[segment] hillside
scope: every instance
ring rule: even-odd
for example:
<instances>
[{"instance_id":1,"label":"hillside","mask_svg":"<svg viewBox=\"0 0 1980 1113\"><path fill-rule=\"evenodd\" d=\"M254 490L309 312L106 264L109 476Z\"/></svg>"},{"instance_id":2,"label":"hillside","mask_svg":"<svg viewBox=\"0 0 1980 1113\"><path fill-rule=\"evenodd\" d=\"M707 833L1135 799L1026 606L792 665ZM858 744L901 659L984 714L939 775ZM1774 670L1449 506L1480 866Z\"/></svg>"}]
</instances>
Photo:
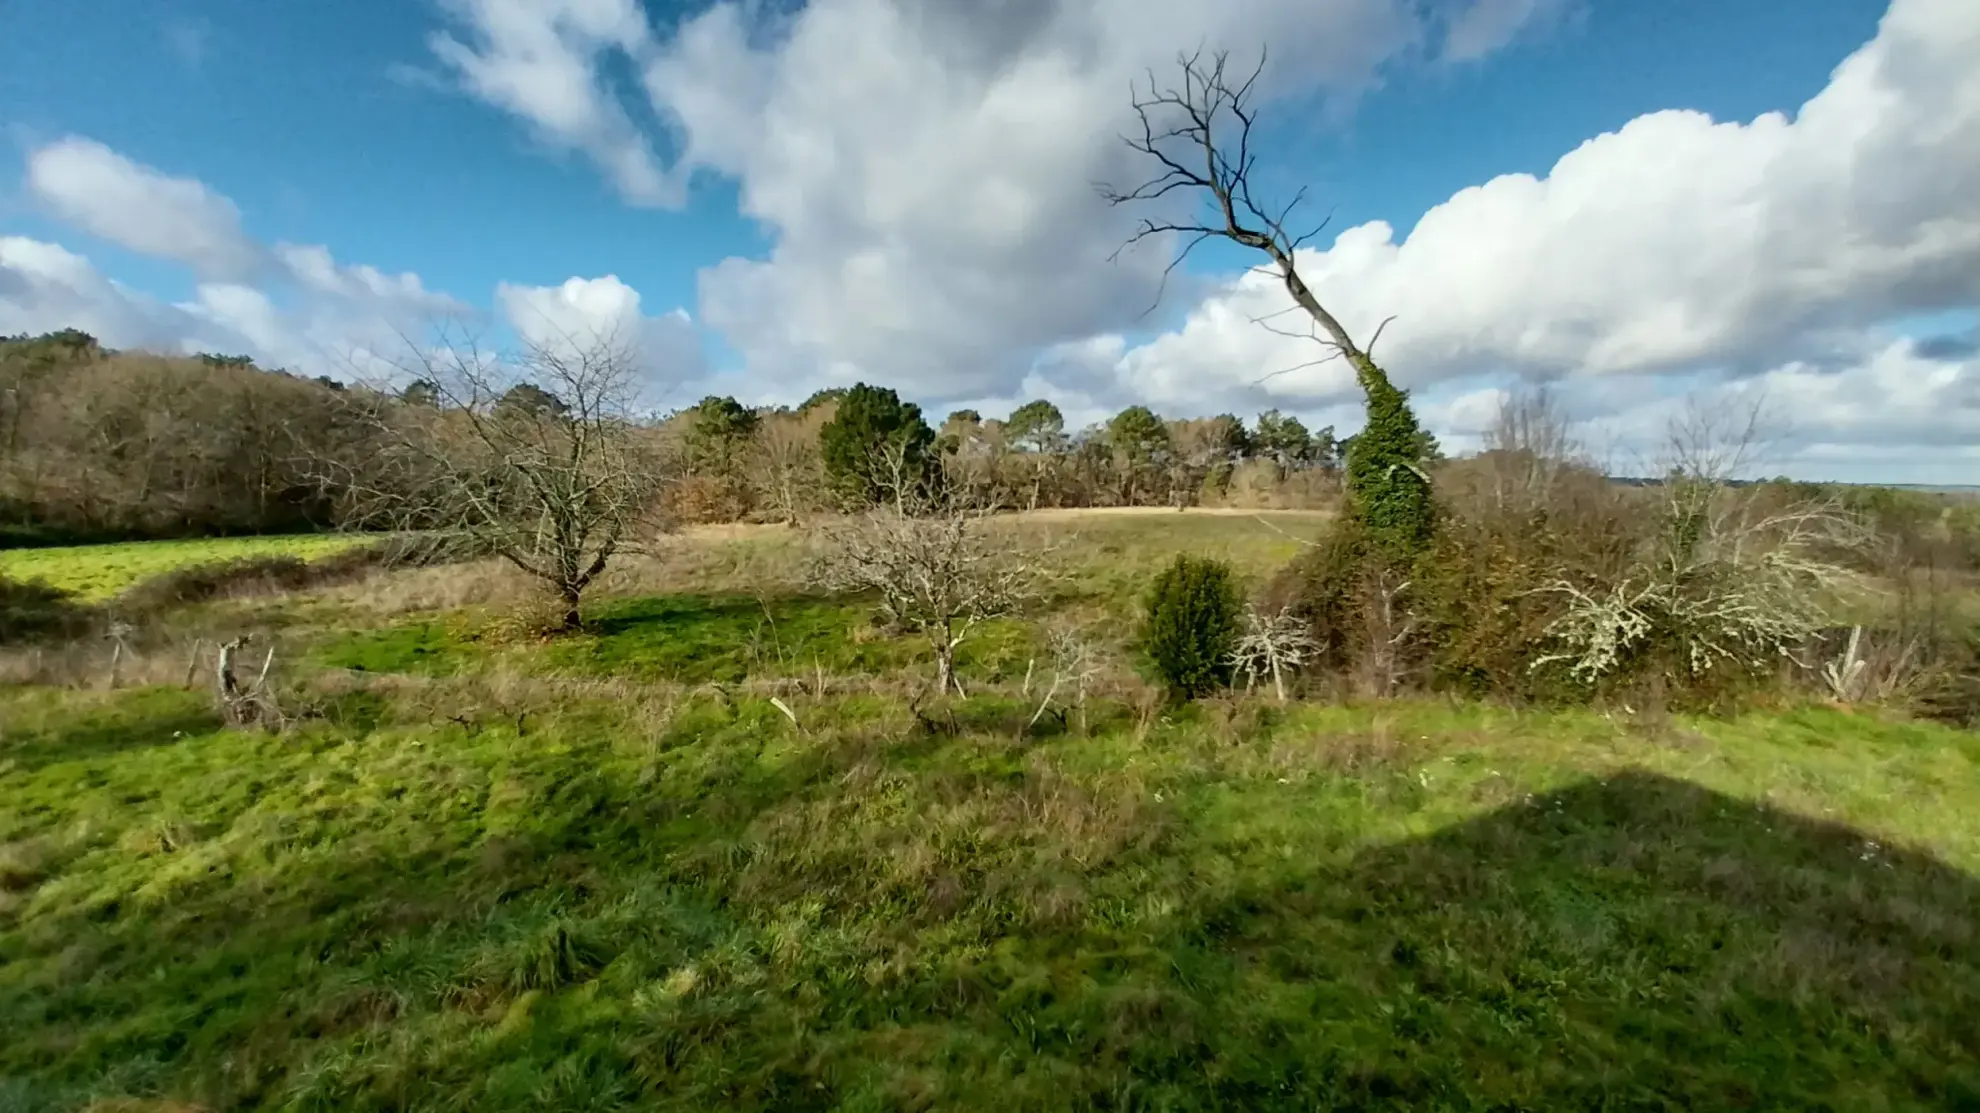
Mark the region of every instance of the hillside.
<instances>
[{"instance_id":1,"label":"hillside","mask_svg":"<svg viewBox=\"0 0 1980 1113\"><path fill-rule=\"evenodd\" d=\"M1549 712L1420 699L1284 705L1242 693L1168 708L1128 671L1098 682L1083 715L1034 719L1038 631L1068 616L1122 647L1147 572L1176 548L1220 556L1257 578L1293 554L1315 518L1149 513L1044 523L1068 544L1068 586L1049 603L994 630L962 665L972 695L937 713L915 694L925 668L911 643L869 628L861 602L806 595L793 586L794 541L772 530L685 540L665 556L627 565L585 635L546 642L498 636L511 582L490 566L420 569L302 595L224 600L180 615L175 630L258 630L277 647L287 725L280 733L222 728L207 693L180 687L184 643L148 650L132 673L161 683L101 691L100 675L0 690L0 1108L61 1109L119 1096L170 1099L209 1109L1953 1108L1979 1100L1980 736L1869 713L1793 707L1726 720L1585 710Z\"/></svg>"}]
</instances>

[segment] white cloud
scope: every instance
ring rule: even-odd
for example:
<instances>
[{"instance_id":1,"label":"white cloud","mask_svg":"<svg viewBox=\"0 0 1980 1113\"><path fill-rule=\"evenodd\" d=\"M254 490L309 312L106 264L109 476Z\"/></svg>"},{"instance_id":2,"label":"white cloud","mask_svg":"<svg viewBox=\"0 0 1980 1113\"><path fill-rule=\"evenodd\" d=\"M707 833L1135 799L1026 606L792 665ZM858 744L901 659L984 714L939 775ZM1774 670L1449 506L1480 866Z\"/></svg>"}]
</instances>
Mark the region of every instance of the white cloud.
<instances>
[{"instance_id":1,"label":"white cloud","mask_svg":"<svg viewBox=\"0 0 1980 1113\"><path fill-rule=\"evenodd\" d=\"M679 308L653 317L643 314L639 292L613 275L590 279L574 277L557 286L528 286L503 283L496 290L496 306L522 342L568 356L601 346L620 350L636 362L642 374L643 395L654 404L680 405L706 372L698 333L687 313Z\"/></svg>"},{"instance_id":2,"label":"white cloud","mask_svg":"<svg viewBox=\"0 0 1980 1113\"><path fill-rule=\"evenodd\" d=\"M325 246L254 242L241 231L236 205L194 179L171 177L88 140L70 137L30 155L30 185L59 215L120 246L188 264L200 279L190 300L169 306L104 278L86 258L54 244L18 237L0 238L0 334L82 327L112 346L249 354L265 365L343 377L385 374L428 342L433 325L476 315L472 308L443 292L429 290L418 275L338 262ZM620 342L640 361L655 401L662 401L663 385L695 381L705 373L698 331L684 310L646 316L638 292L613 275L543 287L502 284L494 291L497 309L523 342L564 345L603 338Z\"/></svg>"},{"instance_id":3,"label":"white cloud","mask_svg":"<svg viewBox=\"0 0 1980 1113\"><path fill-rule=\"evenodd\" d=\"M1273 43L1275 91L1352 93L1372 84L1385 61L1422 48L1431 23L1407 0L1229 0L1015 0L995 5L914 3L909 0L816 0L789 14L753 0L724 0L656 37L630 0L479 0L449 5L477 47L444 37L435 48L470 91L599 163L631 201L668 200L693 171L713 171L739 182L742 209L777 237L768 260L729 259L702 273L702 317L727 337L765 388L792 395L856 375L945 399L1015 384L1038 349L1136 319L1150 302L1166 257L1160 244L1110 264L1133 219L1102 204L1093 183L1139 174L1114 136L1129 122L1128 82L1149 67L1170 66L1178 48L1227 46L1242 56ZM603 77L609 62L642 71L646 105L667 129L656 146ZM664 147L678 153L664 168L654 153ZM1434 5L1462 16L1467 3Z\"/></svg>"},{"instance_id":4,"label":"white cloud","mask_svg":"<svg viewBox=\"0 0 1980 1113\"><path fill-rule=\"evenodd\" d=\"M405 351L405 336L417 334L417 324L378 306L326 298L300 299L285 308L262 289L237 283L201 282L188 302L164 303L107 278L86 258L56 244L20 237L0 237L0 335L79 328L113 348L137 348L172 353L212 352L249 355L265 366L342 376L379 370L382 363Z\"/></svg>"},{"instance_id":5,"label":"white cloud","mask_svg":"<svg viewBox=\"0 0 1980 1113\"><path fill-rule=\"evenodd\" d=\"M79 328L116 347L155 346L177 349L182 339L196 332L198 323L182 311L129 290L103 276L87 259L58 245L19 236L0 237L0 335L47 332L66 327Z\"/></svg>"},{"instance_id":6,"label":"white cloud","mask_svg":"<svg viewBox=\"0 0 1980 1113\"><path fill-rule=\"evenodd\" d=\"M1825 366L1796 361L1733 379L1709 375L1566 378L1552 385L1556 403L1573 422L1584 447L1617 474L1651 474L1660 469L1670 425L1696 409L1734 424L1757 408L1765 442L1749 469L1752 477L1775 474L1897 482L1973 482L1980 473L1980 357L1970 350L1940 356L1916 338L1871 331ZM1450 450L1476 450L1508 392L1503 376L1475 376L1435 383L1417 397L1418 410Z\"/></svg>"},{"instance_id":7,"label":"white cloud","mask_svg":"<svg viewBox=\"0 0 1980 1113\"><path fill-rule=\"evenodd\" d=\"M1097 412L1135 399L1186 413L1283 405L1351 426L1355 391L1345 368L1254 323L1287 305L1277 285L1258 275L1170 288L1171 303L1195 306L1177 331L1137 345L1123 339L1152 295L1165 244L1109 265L1126 217L1098 204L1092 182L1141 180L1129 154L1106 138L1122 129L1129 76L1169 63L1177 46L1250 50L1270 39L1279 104L1315 89L1351 97L1399 58L1475 59L1580 10L1574 0L1479 0L1466 4L1250 0L1214 5L1171 0L1022 0L995 6L820 0L773 19L745 0L717 3L660 36L633 18L634 0L571 2L484 0L456 10L485 42L538 43L543 50L485 49L490 60L535 59L550 74L535 97L470 89L541 128L604 140L569 141L608 167L628 157L678 187L696 169L735 179L743 208L775 237L767 259L728 259L701 274L702 318L728 336L761 392L783 399L856 377L876 378L935 403L1049 391ZM1980 48L1980 9L1967 0L1896 0L1873 41L1837 68L1827 88L1798 111L1734 124L1683 111L1652 113L1564 155L1545 177L1510 175L1461 192L1427 214L1404 241L1380 222L1351 229L1301 259L1309 279L1363 338L1393 313L1380 355L1433 408L1453 406L1488 380L1593 378L1609 397L1654 400L1701 373L1753 378L1816 409L1901 373L1970 382L1970 365L1912 349L1908 365L1862 354L1866 329L1900 316L1980 304ZM602 73L608 59L641 68L648 102L668 130L640 129ZM1896 429L1859 423L1806 442L1858 446ZM1957 429L1948 400L1935 394L1918 419ZM1477 399L1439 413L1458 424L1476 419Z\"/></svg>"},{"instance_id":8,"label":"white cloud","mask_svg":"<svg viewBox=\"0 0 1980 1113\"><path fill-rule=\"evenodd\" d=\"M32 151L27 162L27 186L31 194L61 219L89 233L134 251L183 263L204 276L237 279L251 276L261 263L261 253L241 228L239 212L233 202L194 179L174 177L137 163L94 140L72 135Z\"/></svg>"},{"instance_id":9,"label":"white cloud","mask_svg":"<svg viewBox=\"0 0 1980 1113\"><path fill-rule=\"evenodd\" d=\"M662 167L651 143L605 83L595 62L600 53L611 49L643 56L652 46L644 16L634 0L444 0L468 32L468 42L442 30L429 38L432 51L469 92L526 120L541 140L558 147L582 152L594 162L627 200L638 204L675 206L685 197L681 181Z\"/></svg>"},{"instance_id":10,"label":"white cloud","mask_svg":"<svg viewBox=\"0 0 1980 1113\"><path fill-rule=\"evenodd\" d=\"M1330 249L1301 254L1302 274L1355 333L1365 338L1391 313L1380 355L1398 378L1414 386L1492 370L1539 376L1681 371L1705 367L1743 373L1795 360L1832 362L1865 328L1893 317L1980 304L1980 66L1980 7L1962 0L1896 0L1875 39L1838 67L1829 85L1792 119L1773 113L1746 124L1718 123L1694 112L1659 112L1595 139L1560 159L1546 179L1512 174L1462 192L1428 212L1402 243L1380 222L1347 230ZM1251 323L1290 304L1272 280L1250 273L1197 306L1182 329L1125 354L1113 370L1119 385L1178 402L1238 392L1270 373L1311 359L1316 349ZM1259 390L1309 404L1352 395L1352 375L1337 361L1273 376Z\"/></svg>"},{"instance_id":11,"label":"white cloud","mask_svg":"<svg viewBox=\"0 0 1980 1113\"><path fill-rule=\"evenodd\" d=\"M1520 34L1536 26L1545 26L1561 19L1572 10L1573 0L1479 0L1470 7L1452 15L1445 30L1442 56L1448 61L1459 62L1476 60L1499 50Z\"/></svg>"},{"instance_id":12,"label":"white cloud","mask_svg":"<svg viewBox=\"0 0 1980 1113\"><path fill-rule=\"evenodd\" d=\"M56 216L84 231L127 249L187 265L199 280L193 300L168 306L107 280L83 257L54 244L12 237L0 264L0 332L81 327L113 346L250 354L265 365L339 375L370 367L439 318L469 314L470 308L446 294L428 290L415 273L388 274L368 265L339 264L326 247L278 243L266 246L245 234L235 202L199 182L140 164L93 140L71 136L29 152L27 188Z\"/></svg>"}]
</instances>

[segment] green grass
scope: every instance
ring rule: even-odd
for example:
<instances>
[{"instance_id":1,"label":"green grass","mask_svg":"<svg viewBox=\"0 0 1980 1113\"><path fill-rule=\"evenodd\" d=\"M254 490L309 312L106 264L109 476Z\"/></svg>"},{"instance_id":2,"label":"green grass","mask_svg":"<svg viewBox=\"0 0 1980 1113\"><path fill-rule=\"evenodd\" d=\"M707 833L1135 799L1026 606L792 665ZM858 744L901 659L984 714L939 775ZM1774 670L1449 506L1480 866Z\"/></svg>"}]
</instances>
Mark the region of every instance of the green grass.
<instances>
[{"instance_id":1,"label":"green grass","mask_svg":"<svg viewBox=\"0 0 1980 1113\"><path fill-rule=\"evenodd\" d=\"M832 676L884 674L913 669L928 653L926 640L912 633L888 634L878 628L876 608L863 600L717 593L607 600L590 608L584 633L518 647L488 645L473 623L426 617L395 626L336 636L316 652L316 660L330 667L373 673L394 672L431 676L471 673L502 659L546 674L660 680L683 684L736 683L752 677L809 677L820 671ZM1028 624L998 620L981 625L963 645L958 665L979 681L1019 677L1036 646Z\"/></svg>"},{"instance_id":2,"label":"green grass","mask_svg":"<svg viewBox=\"0 0 1980 1113\"><path fill-rule=\"evenodd\" d=\"M113 1094L167 1095L220 1108L1816 1108L1945 1109L1980 1100L1979 862L1980 744L1973 736L1822 711L1630 734L1595 716L1537 716L1421 705L1294 709L1213 703L1137 727L1127 708L1101 709L1091 737L1015 738L1022 707L972 700L959 738L913 732L881 702L803 703L804 734L759 700L566 701L518 723L469 687L435 705L468 712L454 725L419 703L358 692L287 736L219 730L199 698L170 690L0 696L0 889L0 1103L54 1109Z\"/></svg>"},{"instance_id":3,"label":"green grass","mask_svg":"<svg viewBox=\"0 0 1980 1113\"><path fill-rule=\"evenodd\" d=\"M307 560L336 553L363 543L363 539L342 535L299 535L293 536L190 539L0 551L0 574L19 580L39 580L88 600L104 600L144 579L190 565L272 555L292 555Z\"/></svg>"},{"instance_id":4,"label":"green grass","mask_svg":"<svg viewBox=\"0 0 1980 1113\"><path fill-rule=\"evenodd\" d=\"M1038 1109L1738 1109L1937 1110L1980 1104L1980 735L1829 709L1659 723L1426 702L1344 706L1221 699L1167 711L1130 693L1094 703L1085 732L1045 719L1015 693L1042 621L1078 607L1121 640L1143 572L1179 547L1222 555L1257 578L1298 544L1246 520L1183 515L1081 521L1067 588L1028 620L993 624L963 666L975 698L954 704L953 732L932 733L904 702L926 654L912 639L880 635L863 601L729 588L789 559L728 543L668 595L595 600L584 636L504 645L479 636L486 616L442 613L382 629L314 632L294 678L285 733L223 730L202 695L174 690L0 689L0 1109L74 1109L108 1097L175 1099L210 1109ZM785 711L732 682L813 674L873 679L867 694L821 697L784 687Z\"/></svg>"}]
</instances>

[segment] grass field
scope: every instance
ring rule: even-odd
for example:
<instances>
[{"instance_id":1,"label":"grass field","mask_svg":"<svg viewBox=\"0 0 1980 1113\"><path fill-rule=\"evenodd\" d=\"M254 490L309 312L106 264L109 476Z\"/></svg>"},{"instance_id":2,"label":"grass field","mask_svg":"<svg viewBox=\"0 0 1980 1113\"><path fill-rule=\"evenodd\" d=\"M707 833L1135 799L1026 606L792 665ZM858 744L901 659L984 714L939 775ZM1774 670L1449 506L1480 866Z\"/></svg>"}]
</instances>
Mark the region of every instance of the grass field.
<instances>
[{"instance_id":1,"label":"grass field","mask_svg":"<svg viewBox=\"0 0 1980 1113\"><path fill-rule=\"evenodd\" d=\"M1286 706L1235 697L1167 711L1121 670L1086 717L1032 728L1021 675L1038 622L1081 616L1116 646L1146 568L1177 547L1222 553L1260 576L1298 544L1258 521L1183 514L1034 525L1078 534L1068 585L1035 615L995 630L969 661L952 731L929 731L907 705L914 646L870 631L857 601L811 598L793 587L788 533L710 535L623 574L582 639L488 644L471 609L407 613L364 631L307 625L350 604L276 602L297 672L285 734L221 730L205 697L173 688L0 690L0 1109L71 1109L102 1098L174 1099L209 1109L1980 1109L1980 736L1819 707L1720 721L1527 712L1426 702Z\"/></svg>"},{"instance_id":2,"label":"grass field","mask_svg":"<svg viewBox=\"0 0 1980 1113\"><path fill-rule=\"evenodd\" d=\"M214 538L7 550L0 550L0 573L20 581L41 581L90 601L106 599L140 581L187 565L284 554L310 560L350 548L364 540L342 535L302 535L292 536Z\"/></svg>"}]
</instances>

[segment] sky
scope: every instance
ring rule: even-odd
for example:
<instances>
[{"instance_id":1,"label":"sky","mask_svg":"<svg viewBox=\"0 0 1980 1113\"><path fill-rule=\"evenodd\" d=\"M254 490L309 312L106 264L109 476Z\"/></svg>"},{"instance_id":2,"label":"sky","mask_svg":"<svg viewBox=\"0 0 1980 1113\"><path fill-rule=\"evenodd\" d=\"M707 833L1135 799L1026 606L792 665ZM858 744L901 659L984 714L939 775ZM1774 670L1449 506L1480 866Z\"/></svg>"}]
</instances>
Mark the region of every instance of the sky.
<instances>
[{"instance_id":1,"label":"sky","mask_svg":"<svg viewBox=\"0 0 1980 1113\"><path fill-rule=\"evenodd\" d=\"M1173 81L1180 51L1230 51L1235 66L1267 58L1258 88L1257 187L1327 227L1297 257L1310 286L1363 342L1387 319L1376 354L1451 450L1474 448L1506 396L1546 384L1590 449L1618 472L1646 471L1673 419L1765 409L1768 473L1875 482L1980 483L1980 59L1980 2L1952 0L731 0L347 0L335 5L236 0L17 0L0 4L0 334L84 328L112 346L251 355L264 365L348 377L382 374L447 333L505 346L610 334L633 350L656 406L684 406L711 392L768 405L859 380L895 387L936 416L966 405L991 416L1043 395L1080 425L1139 402L1175 417L1279 408L1349 433L1360 421L1352 374L1291 328L1286 295L1242 248L1207 244L1163 281L1178 244L1157 239L1120 251L1138 219L1188 211L1108 206L1099 185L1138 186L1150 165L1126 146L1136 80Z\"/></svg>"}]
</instances>

